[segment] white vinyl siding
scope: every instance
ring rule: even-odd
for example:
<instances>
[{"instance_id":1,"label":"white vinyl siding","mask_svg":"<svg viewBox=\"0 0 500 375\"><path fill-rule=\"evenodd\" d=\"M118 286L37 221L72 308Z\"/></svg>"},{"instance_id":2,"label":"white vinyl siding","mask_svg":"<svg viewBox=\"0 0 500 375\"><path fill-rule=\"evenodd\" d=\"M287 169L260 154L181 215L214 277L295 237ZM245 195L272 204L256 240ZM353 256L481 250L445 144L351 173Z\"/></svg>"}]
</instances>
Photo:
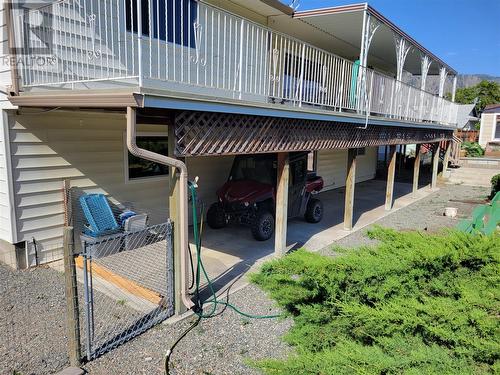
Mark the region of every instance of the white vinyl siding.
<instances>
[{"instance_id":1,"label":"white vinyl siding","mask_svg":"<svg viewBox=\"0 0 500 375\"><path fill-rule=\"evenodd\" d=\"M151 223L163 221L168 217L168 179L125 183L124 172L124 151L125 119L124 115L95 114L79 112L50 112L33 115L17 115L10 127L11 152L16 208L18 240L26 240L31 244L33 237L38 242L39 259L41 263L61 258L62 230L64 223L64 211L62 185L64 179L71 179L71 186L86 192L100 192L108 195L112 201L118 204L132 205L135 210L148 213ZM139 125L138 129L141 133L166 131L166 125ZM29 244L30 264L34 262L34 247Z\"/></svg>"},{"instance_id":2,"label":"white vinyl siding","mask_svg":"<svg viewBox=\"0 0 500 375\"><path fill-rule=\"evenodd\" d=\"M10 243L15 242L15 236L13 224L14 217L13 212L13 202L12 179L10 165L10 161L8 127L8 114L4 111L0 109L0 239Z\"/></svg>"},{"instance_id":3,"label":"white vinyl siding","mask_svg":"<svg viewBox=\"0 0 500 375\"><path fill-rule=\"evenodd\" d=\"M345 186L345 182L347 173L347 160L348 150L324 150L318 151L317 162L317 174L323 177L325 184L324 190L329 190ZM360 182L372 179L374 178L376 173L377 151L377 147L367 147L365 154L357 157L356 176L356 182Z\"/></svg>"}]
</instances>

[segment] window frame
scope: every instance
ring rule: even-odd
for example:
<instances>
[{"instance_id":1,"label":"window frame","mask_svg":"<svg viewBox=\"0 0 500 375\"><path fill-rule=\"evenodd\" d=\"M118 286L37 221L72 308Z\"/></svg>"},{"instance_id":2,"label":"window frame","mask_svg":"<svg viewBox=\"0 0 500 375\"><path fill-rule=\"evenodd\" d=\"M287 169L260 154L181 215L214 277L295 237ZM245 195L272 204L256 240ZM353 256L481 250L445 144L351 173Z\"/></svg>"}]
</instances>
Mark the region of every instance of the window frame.
<instances>
[{"instance_id":1,"label":"window frame","mask_svg":"<svg viewBox=\"0 0 500 375\"><path fill-rule=\"evenodd\" d=\"M126 136L126 132L124 132L123 135L124 153L123 151L124 180L125 184L131 184L147 182L162 181L167 181L170 176L170 172L166 174L162 175L133 178L130 178L129 173L129 151L127 145ZM137 132L136 135L137 138L142 137L157 137L168 138L168 132Z\"/></svg>"}]
</instances>

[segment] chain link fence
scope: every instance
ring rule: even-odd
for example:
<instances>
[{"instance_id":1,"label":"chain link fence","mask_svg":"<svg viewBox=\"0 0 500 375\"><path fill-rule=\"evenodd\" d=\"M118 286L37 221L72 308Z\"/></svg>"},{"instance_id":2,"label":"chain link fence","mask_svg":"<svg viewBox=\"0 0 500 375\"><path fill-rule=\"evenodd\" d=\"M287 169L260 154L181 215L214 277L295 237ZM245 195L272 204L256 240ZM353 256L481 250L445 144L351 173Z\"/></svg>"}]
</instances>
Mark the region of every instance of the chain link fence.
<instances>
[{"instance_id":1,"label":"chain link fence","mask_svg":"<svg viewBox=\"0 0 500 375\"><path fill-rule=\"evenodd\" d=\"M172 224L167 222L142 229L113 235L104 238L92 239L82 235L82 256L77 259L77 264L83 270L84 308L83 312L85 331L85 351L88 359L93 359L140 334L174 314L173 287Z\"/></svg>"},{"instance_id":2,"label":"chain link fence","mask_svg":"<svg viewBox=\"0 0 500 375\"><path fill-rule=\"evenodd\" d=\"M120 226L113 234L95 237L87 236L87 219L83 213L79 199L85 192L78 188L68 188L64 190L65 225L73 228L66 240L44 246L44 251L59 252L68 245L71 260L74 264L73 283L68 281L65 265L62 261L21 270L14 270L19 257L17 252L0 250L0 374L53 374L70 365L70 353L79 358L91 360L126 342L174 314L174 295L172 233L172 224L167 220L167 210L160 207L154 210L140 208L140 203L119 203L110 198L106 198L113 214ZM136 218L125 223L121 221L120 215L133 210ZM26 253L25 249L20 249L21 256Z\"/></svg>"}]
</instances>

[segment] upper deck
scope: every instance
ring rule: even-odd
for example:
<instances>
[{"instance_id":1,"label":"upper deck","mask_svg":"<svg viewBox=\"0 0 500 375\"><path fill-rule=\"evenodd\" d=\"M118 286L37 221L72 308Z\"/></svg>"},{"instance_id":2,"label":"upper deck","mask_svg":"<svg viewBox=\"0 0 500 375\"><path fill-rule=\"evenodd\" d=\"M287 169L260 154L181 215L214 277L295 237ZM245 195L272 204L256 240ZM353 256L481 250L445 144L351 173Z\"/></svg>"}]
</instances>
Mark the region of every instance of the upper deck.
<instances>
[{"instance_id":1,"label":"upper deck","mask_svg":"<svg viewBox=\"0 0 500 375\"><path fill-rule=\"evenodd\" d=\"M36 9L31 9L20 12L13 9L11 19L17 57L16 72L20 95L44 94L69 90L81 92L100 92L125 89L140 92L154 92L166 96L179 96L203 98L209 100L236 102L240 104L329 113L342 113L355 116L368 115L385 119L453 126L456 122L457 109L455 104L443 98L443 89L436 95L404 82L399 68L395 78L366 66L369 60L361 55L368 54L367 40L374 36L369 34L370 24L363 18L362 47L360 59L355 62L318 46L304 37L299 38L201 1L185 0L64 0Z\"/></svg>"}]
</instances>

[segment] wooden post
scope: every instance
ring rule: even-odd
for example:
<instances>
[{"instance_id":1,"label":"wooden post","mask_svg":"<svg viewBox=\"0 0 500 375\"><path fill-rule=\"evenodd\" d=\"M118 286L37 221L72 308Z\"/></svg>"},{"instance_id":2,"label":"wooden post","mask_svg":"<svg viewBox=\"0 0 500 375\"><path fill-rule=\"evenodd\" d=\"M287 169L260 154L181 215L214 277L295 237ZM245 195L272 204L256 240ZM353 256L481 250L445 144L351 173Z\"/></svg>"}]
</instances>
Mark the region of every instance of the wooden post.
<instances>
[{"instance_id":1,"label":"wooden post","mask_svg":"<svg viewBox=\"0 0 500 375\"><path fill-rule=\"evenodd\" d=\"M450 157L452 145L452 141L447 141L446 146L446 150L443 163L443 176L444 176L449 164Z\"/></svg>"},{"instance_id":2,"label":"wooden post","mask_svg":"<svg viewBox=\"0 0 500 375\"><path fill-rule=\"evenodd\" d=\"M414 198L416 197L419 185L419 173L421 161L421 146L422 145L418 144L416 145L415 156L414 168L413 177L413 189L412 193Z\"/></svg>"},{"instance_id":3,"label":"wooden post","mask_svg":"<svg viewBox=\"0 0 500 375\"><path fill-rule=\"evenodd\" d=\"M440 148L439 143L436 143L433 148L433 157L432 170L431 189L433 190L437 188L437 177L438 173L439 157L439 150Z\"/></svg>"},{"instance_id":4,"label":"wooden post","mask_svg":"<svg viewBox=\"0 0 500 375\"><path fill-rule=\"evenodd\" d=\"M64 262L66 309L66 315L68 342L68 350L70 365L79 368L81 361L80 328L79 319L79 310L75 261L73 250L73 227L65 226L63 232L63 240Z\"/></svg>"},{"instance_id":5,"label":"wooden post","mask_svg":"<svg viewBox=\"0 0 500 375\"><path fill-rule=\"evenodd\" d=\"M353 218L354 198L355 184L356 162L357 149L348 149L347 174L346 178L345 199L344 222L344 230L352 230L353 226Z\"/></svg>"},{"instance_id":6,"label":"wooden post","mask_svg":"<svg viewBox=\"0 0 500 375\"><path fill-rule=\"evenodd\" d=\"M279 257L285 254L287 249L286 245L287 227L288 194L289 180L289 153L278 153L277 160L277 182L276 205L275 234L275 256Z\"/></svg>"},{"instance_id":7,"label":"wooden post","mask_svg":"<svg viewBox=\"0 0 500 375\"><path fill-rule=\"evenodd\" d=\"M389 165L387 175L386 199L385 204L385 210L388 211L392 209L393 203L394 182L395 178L396 160L396 146L391 144L389 154Z\"/></svg>"},{"instance_id":8,"label":"wooden post","mask_svg":"<svg viewBox=\"0 0 500 375\"><path fill-rule=\"evenodd\" d=\"M173 166L169 170L169 217L173 224L173 252L174 274L174 296L175 312L178 316L188 310L187 309L182 302L181 288L183 275L188 278L188 272L183 272L180 261L182 248L180 241L179 243L181 225L180 227L180 185L178 171ZM176 144L175 131L173 121L168 127L168 156L175 157L174 153Z\"/></svg>"}]
</instances>

